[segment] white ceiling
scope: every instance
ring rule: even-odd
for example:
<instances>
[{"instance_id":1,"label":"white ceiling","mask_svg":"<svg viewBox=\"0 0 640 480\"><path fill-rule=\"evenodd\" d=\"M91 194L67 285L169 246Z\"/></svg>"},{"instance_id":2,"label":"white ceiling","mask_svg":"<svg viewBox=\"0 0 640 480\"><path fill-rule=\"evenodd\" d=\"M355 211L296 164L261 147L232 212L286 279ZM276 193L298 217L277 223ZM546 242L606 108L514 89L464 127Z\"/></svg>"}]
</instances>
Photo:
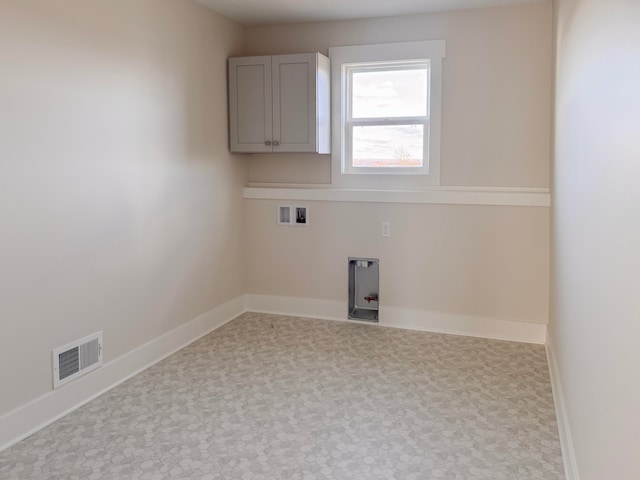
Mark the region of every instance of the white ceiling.
<instances>
[{"instance_id":1,"label":"white ceiling","mask_svg":"<svg viewBox=\"0 0 640 480\"><path fill-rule=\"evenodd\" d=\"M348 19L406 15L438 11L529 3L542 0L196 0L200 3L209 7L217 12L242 24L249 25L256 25Z\"/></svg>"}]
</instances>

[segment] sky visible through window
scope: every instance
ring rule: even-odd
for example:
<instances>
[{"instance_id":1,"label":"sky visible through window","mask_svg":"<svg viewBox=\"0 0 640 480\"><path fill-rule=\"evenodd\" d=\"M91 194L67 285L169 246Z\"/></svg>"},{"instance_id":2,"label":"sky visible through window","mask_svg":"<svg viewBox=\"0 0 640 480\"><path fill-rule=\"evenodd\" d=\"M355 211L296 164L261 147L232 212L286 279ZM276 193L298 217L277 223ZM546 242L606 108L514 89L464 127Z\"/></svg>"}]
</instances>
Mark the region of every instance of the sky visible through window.
<instances>
[{"instance_id":1,"label":"sky visible through window","mask_svg":"<svg viewBox=\"0 0 640 480\"><path fill-rule=\"evenodd\" d=\"M383 71L368 71L354 72L352 79L352 116L353 120L364 119L397 119L401 117L427 117L427 67L422 68L398 69ZM398 125L376 125L374 120L372 125L354 126L352 140L353 150L352 161L353 167L423 167L423 154L424 126L420 124Z\"/></svg>"}]
</instances>

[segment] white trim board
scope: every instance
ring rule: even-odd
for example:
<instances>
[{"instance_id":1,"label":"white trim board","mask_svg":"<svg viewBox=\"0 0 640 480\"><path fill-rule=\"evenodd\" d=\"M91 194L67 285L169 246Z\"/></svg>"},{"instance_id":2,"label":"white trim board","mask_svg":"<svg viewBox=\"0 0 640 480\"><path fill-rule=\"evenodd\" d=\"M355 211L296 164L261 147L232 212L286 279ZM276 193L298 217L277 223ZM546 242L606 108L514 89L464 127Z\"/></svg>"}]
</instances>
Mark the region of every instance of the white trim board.
<instances>
[{"instance_id":1,"label":"white trim board","mask_svg":"<svg viewBox=\"0 0 640 480\"><path fill-rule=\"evenodd\" d=\"M389 307L380 307L380 323L356 322L374 326L389 327L431 332L540 344L544 344L546 337L546 324L522 322L480 317ZM247 311L332 320L347 321L347 302L278 296L247 294L245 306Z\"/></svg>"},{"instance_id":2,"label":"white trim board","mask_svg":"<svg viewBox=\"0 0 640 480\"><path fill-rule=\"evenodd\" d=\"M63 387L49 392L34 400L0 417L0 452L36 432L153 365L228 322L244 312L244 297L240 296L180 326L113 360L83 377L71 382Z\"/></svg>"},{"instance_id":3,"label":"white trim board","mask_svg":"<svg viewBox=\"0 0 640 480\"><path fill-rule=\"evenodd\" d=\"M243 188L244 199L277 200L352 202L385 203L437 204L468 205L516 206L535 207L549 207L551 200L549 188L485 187L433 187L416 190L391 190L351 189L312 187L301 188L253 186Z\"/></svg>"},{"instance_id":4,"label":"white trim board","mask_svg":"<svg viewBox=\"0 0 640 480\"><path fill-rule=\"evenodd\" d=\"M557 362L554 345L551 337L548 332L545 345L552 389L552 392L557 420L559 436L566 480L579 480L579 476L572 437L569 426L564 395Z\"/></svg>"}]
</instances>

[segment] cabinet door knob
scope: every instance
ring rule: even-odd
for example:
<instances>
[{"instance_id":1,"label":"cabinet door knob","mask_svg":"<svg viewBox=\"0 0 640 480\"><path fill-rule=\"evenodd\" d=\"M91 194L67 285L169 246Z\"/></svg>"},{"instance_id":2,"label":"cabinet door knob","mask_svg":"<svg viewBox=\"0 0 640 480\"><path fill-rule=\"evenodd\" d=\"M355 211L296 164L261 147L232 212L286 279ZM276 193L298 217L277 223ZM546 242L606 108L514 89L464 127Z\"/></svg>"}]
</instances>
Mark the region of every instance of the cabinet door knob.
<instances>
[{"instance_id":1,"label":"cabinet door knob","mask_svg":"<svg viewBox=\"0 0 640 480\"><path fill-rule=\"evenodd\" d=\"M276 146L280 145L279 144L279 141L273 141L273 145Z\"/></svg>"},{"instance_id":2,"label":"cabinet door knob","mask_svg":"<svg viewBox=\"0 0 640 480\"><path fill-rule=\"evenodd\" d=\"M268 146L270 146L271 145L271 141L267 140L266 142L265 140L265 145Z\"/></svg>"}]
</instances>

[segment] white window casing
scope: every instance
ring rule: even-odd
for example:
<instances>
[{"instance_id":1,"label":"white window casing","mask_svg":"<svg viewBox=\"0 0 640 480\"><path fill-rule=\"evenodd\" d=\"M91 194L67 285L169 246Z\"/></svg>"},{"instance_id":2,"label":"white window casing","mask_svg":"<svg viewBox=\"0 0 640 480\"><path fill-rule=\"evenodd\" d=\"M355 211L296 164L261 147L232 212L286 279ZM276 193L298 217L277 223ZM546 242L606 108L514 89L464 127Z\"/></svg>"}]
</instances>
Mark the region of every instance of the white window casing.
<instances>
[{"instance_id":1,"label":"white window casing","mask_svg":"<svg viewBox=\"0 0 640 480\"><path fill-rule=\"evenodd\" d=\"M332 66L332 185L339 187L368 188L410 188L440 185L440 140L441 118L442 60L445 55L445 40L431 41L407 42L386 44L334 47L329 49ZM366 118L353 116L351 110L351 83L354 73L379 70L385 72L395 70L422 69L427 71L427 108L426 115ZM351 161L352 137L354 129L359 126L382 127L386 125L414 125L423 127L423 146L422 167L388 167L354 166Z\"/></svg>"}]
</instances>

